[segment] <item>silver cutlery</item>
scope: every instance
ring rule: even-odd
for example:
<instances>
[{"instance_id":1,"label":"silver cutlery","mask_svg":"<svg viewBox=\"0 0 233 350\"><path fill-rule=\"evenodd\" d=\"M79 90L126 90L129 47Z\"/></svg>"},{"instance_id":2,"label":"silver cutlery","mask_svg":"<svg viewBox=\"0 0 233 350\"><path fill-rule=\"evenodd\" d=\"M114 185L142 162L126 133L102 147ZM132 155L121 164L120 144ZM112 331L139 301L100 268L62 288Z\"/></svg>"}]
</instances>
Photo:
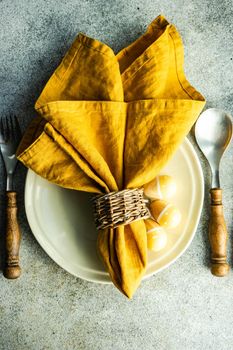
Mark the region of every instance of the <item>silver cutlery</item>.
<instances>
[{"instance_id":1,"label":"silver cutlery","mask_svg":"<svg viewBox=\"0 0 233 350\"><path fill-rule=\"evenodd\" d=\"M212 274L221 277L226 275L229 270L229 266L226 260L227 235L227 229L223 213L222 196L222 189L220 188L219 171L220 161L222 156L231 140L232 134L232 121L230 116L225 112L219 109L211 108L202 113L196 123L195 128L195 137L198 145L208 162L211 169L212 177L212 182L210 191L211 201L211 213L209 227L209 237L211 248L211 270Z\"/></svg>"},{"instance_id":2,"label":"silver cutlery","mask_svg":"<svg viewBox=\"0 0 233 350\"><path fill-rule=\"evenodd\" d=\"M3 160L5 165L6 175L6 194L7 204L6 227L6 262L5 267L3 273L6 278L10 279L14 279L19 277L21 273L21 269L19 265L19 251L21 235L17 219L17 208L16 193L13 187L13 177L17 163L16 152L19 142L21 138L21 134L19 124L17 118L14 116L9 116L7 117L2 117L0 120L0 148Z\"/></svg>"}]
</instances>

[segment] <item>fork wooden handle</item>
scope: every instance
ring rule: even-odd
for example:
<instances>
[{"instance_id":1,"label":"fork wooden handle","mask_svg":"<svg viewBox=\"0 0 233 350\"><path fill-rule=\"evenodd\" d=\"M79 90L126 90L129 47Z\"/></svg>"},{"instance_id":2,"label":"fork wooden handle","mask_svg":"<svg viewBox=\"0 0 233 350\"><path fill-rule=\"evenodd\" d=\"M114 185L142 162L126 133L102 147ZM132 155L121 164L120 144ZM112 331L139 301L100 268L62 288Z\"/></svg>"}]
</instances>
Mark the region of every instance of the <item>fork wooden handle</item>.
<instances>
[{"instance_id":1,"label":"fork wooden handle","mask_svg":"<svg viewBox=\"0 0 233 350\"><path fill-rule=\"evenodd\" d=\"M21 235L17 219L17 209L16 192L10 191L6 192L7 200L7 206L6 239L6 263L4 271L4 276L9 279L15 279L19 277L21 273L21 269L19 265L19 249L20 245Z\"/></svg>"},{"instance_id":2,"label":"fork wooden handle","mask_svg":"<svg viewBox=\"0 0 233 350\"><path fill-rule=\"evenodd\" d=\"M219 277L223 277L227 274L229 270L229 266L226 261L226 254L227 240L228 236L227 229L223 213L222 196L222 189L218 188L214 188L210 190L211 200L211 211L209 229L209 237L211 248L211 270L212 274Z\"/></svg>"}]
</instances>

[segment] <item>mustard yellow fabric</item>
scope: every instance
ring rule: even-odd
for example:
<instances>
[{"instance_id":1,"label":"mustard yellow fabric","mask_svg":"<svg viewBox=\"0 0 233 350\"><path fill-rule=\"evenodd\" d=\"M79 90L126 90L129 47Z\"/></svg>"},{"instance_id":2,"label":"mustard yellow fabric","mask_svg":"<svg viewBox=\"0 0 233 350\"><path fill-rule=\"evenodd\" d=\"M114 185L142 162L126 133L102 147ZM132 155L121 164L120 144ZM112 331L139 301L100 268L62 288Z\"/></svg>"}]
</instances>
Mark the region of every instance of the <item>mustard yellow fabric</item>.
<instances>
[{"instance_id":1,"label":"mustard yellow fabric","mask_svg":"<svg viewBox=\"0 0 233 350\"><path fill-rule=\"evenodd\" d=\"M171 157L189 131L204 106L204 98L186 80L183 69L183 48L181 39L175 27L167 22L163 16L159 16L149 26L145 34L129 46L115 55L110 47L92 38L79 34L61 63L48 82L36 103L35 108L38 113L25 134L18 150L18 159L41 176L58 185L76 190L98 193L102 193L129 188L139 187L153 179ZM107 229L99 232L97 247L114 284L130 299L142 280L147 264L147 241L144 220L114 229Z\"/></svg>"}]
</instances>

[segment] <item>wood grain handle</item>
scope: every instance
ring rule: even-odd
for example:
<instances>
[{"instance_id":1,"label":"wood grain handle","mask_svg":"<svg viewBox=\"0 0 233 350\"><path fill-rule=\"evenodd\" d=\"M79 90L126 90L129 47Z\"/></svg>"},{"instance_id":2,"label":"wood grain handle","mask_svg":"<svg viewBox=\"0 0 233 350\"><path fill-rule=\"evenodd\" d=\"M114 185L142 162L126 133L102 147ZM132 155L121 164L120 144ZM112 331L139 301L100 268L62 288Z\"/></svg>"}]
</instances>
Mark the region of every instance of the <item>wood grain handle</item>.
<instances>
[{"instance_id":1,"label":"wood grain handle","mask_svg":"<svg viewBox=\"0 0 233 350\"><path fill-rule=\"evenodd\" d=\"M6 225L6 263L4 271L4 276L9 279L15 279L19 277L21 273L21 269L19 265L19 251L20 245L21 235L17 219L17 209L16 192L10 191L6 193L7 199L7 215L6 220L7 218Z\"/></svg>"},{"instance_id":2,"label":"wood grain handle","mask_svg":"<svg viewBox=\"0 0 233 350\"><path fill-rule=\"evenodd\" d=\"M227 229L223 213L222 196L222 189L218 188L210 189L211 201L211 211L209 229L209 237L211 248L211 271L213 275L220 277L226 276L229 270L229 266L226 261L226 256L227 240L228 236Z\"/></svg>"}]
</instances>

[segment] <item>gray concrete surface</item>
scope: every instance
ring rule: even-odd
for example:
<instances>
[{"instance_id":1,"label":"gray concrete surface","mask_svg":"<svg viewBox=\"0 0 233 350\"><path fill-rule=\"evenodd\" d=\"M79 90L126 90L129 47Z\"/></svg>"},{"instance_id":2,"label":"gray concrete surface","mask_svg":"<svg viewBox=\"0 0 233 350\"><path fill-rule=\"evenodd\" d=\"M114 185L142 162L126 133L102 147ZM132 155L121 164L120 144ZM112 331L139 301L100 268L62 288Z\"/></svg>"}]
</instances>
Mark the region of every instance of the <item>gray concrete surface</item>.
<instances>
[{"instance_id":1,"label":"gray concrete surface","mask_svg":"<svg viewBox=\"0 0 233 350\"><path fill-rule=\"evenodd\" d=\"M20 222L23 235L21 254L23 274L18 281L9 281L0 276L0 350L38 350L42 349L57 350L106 350L151 349L166 350L231 350L233 346L233 273L223 279L218 279L210 275L208 266L209 258L209 247L207 239L208 197L209 176L205 161L201 157L206 181L206 198L201 220L194 240L187 252L170 268L144 282L131 301L123 297L114 287L89 283L71 276L56 265L39 246L29 229L23 207L23 195L26 170L19 166L16 181L19 190ZM233 113L233 20L233 1L227 0L160 1L156 0L133 1L67 0L63 1L23 0L0 0L0 115L15 113L19 116L23 130L33 116L33 105L44 84L55 68L78 32L82 31L109 44L116 52L139 36L154 17L162 13L180 29L185 45L185 68L189 79L207 98L209 107L220 107ZM232 226L233 172L232 145L222 163L222 186L224 190L225 214L230 233L229 250L229 260L233 268ZM0 222L1 244L3 239L4 187L3 168L1 162L0 201L1 218Z\"/></svg>"}]
</instances>

